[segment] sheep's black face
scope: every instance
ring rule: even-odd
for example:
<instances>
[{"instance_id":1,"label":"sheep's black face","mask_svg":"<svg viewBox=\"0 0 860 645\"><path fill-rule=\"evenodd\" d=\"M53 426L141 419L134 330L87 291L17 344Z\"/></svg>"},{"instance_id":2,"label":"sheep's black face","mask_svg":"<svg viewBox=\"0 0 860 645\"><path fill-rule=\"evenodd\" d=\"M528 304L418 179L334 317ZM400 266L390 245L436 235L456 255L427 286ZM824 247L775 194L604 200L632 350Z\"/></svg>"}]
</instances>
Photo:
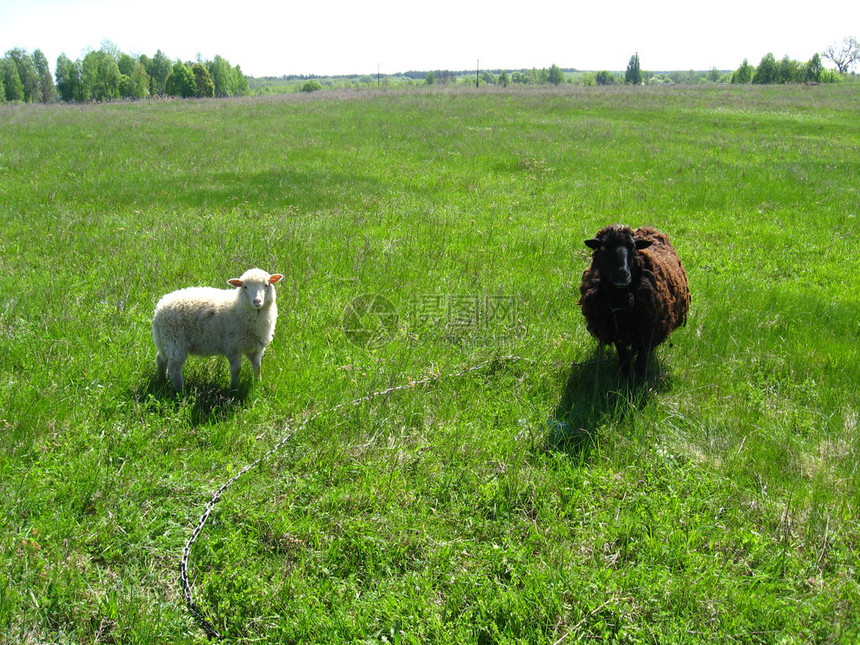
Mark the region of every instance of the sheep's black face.
<instances>
[{"instance_id":1,"label":"sheep's black face","mask_svg":"<svg viewBox=\"0 0 860 645\"><path fill-rule=\"evenodd\" d=\"M613 246L604 246L598 249L596 257L601 275L617 288L622 289L626 288L630 285L632 278L632 274L630 262L632 253L636 252L634 247L632 249L625 245L615 245Z\"/></svg>"},{"instance_id":2,"label":"sheep's black face","mask_svg":"<svg viewBox=\"0 0 860 645\"><path fill-rule=\"evenodd\" d=\"M602 279L606 280L619 289L624 289L630 286L633 277L632 266L632 260L638 250L651 245L651 241L635 239L630 228L612 227L607 231L601 231L597 237L584 241L587 246L595 250L593 261Z\"/></svg>"}]
</instances>

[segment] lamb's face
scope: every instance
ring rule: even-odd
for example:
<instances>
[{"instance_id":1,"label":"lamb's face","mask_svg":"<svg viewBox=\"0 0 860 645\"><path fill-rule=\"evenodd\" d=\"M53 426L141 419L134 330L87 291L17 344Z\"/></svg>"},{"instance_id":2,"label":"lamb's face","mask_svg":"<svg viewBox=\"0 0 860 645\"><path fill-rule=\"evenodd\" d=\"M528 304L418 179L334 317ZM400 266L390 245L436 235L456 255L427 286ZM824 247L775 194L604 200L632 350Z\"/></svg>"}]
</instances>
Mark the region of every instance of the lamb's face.
<instances>
[{"instance_id":1,"label":"lamb's face","mask_svg":"<svg viewBox=\"0 0 860 645\"><path fill-rule=\"evenodd\" d=\"M258 269L253 269L246 272L240 279L232 279L228 281L229 284L242 290L250 305L255 309L260 309L267 305L275 301L275 290L273 285L282 279L282 274L275 274L271 275Z\"/></svg>"},{"instance_id":2,"label":"lamb's face","mask_svg":"<svg viewBox=\"0 0 860 645\"><path fill-rule=\"evenodd\" d=\"M253 308L258 309L262 308L266 304L267 300L271 301L271 294L273 290L268 282L246 281L242 287L244 293Z\"/></svg>"}]
</instances>

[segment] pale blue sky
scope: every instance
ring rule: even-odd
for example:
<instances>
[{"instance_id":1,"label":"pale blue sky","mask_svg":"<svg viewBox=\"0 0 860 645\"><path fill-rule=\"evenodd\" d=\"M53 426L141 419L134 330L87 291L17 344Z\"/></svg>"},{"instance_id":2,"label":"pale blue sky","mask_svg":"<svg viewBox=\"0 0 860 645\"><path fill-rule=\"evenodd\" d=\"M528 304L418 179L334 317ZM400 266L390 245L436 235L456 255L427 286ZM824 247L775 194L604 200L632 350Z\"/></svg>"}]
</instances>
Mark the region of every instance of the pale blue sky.
<instances>
[{"instance_id":1,"label":"pale blue sky","mask_svg":"<svg viewBox=\"0 0 860 645\"><path fill-rule=\"evenodd\" d=\"M746 0L724 0L720 3L679 0L580 2L573 0L532 0L527 2L438 0L424 3L407 0L243 0L239 2L155 0L0 0L0 53L15 47L43 50L53 70L60 52L76 60L108 39L125 52L152 55L159 48L172 59L210 59L219 54L251 76L294 74L372 74L437 69L473 69L480 58L481 69L547 67L555 63L563 68L624 70L632 53L638 52L644 70L736 69L745 57L755 66L767 52L803 61L846 36L860 37L860 0L835 0L821 4Z\"/></svg>"}]
</instances>

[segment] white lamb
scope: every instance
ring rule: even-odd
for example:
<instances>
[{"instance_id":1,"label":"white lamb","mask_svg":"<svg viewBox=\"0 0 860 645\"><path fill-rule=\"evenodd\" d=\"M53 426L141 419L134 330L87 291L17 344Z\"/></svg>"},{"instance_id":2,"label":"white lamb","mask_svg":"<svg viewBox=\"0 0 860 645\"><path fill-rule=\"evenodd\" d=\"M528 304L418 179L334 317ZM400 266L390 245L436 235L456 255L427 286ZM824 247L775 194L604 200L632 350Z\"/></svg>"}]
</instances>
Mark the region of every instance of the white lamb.
<instances>
[{"instance_id":1,"label":"white lamb","mask_svg":"<svg viewBox=\"0 0 860 645\"><path fill-rule=\"evenodd\" d=\"M227 280L236 289L220 289L204 287L195 287L178 290L163 296L156 306L152 327L152 336L158 352L156 360L158 377L169 376L175 390L180 391L183 387L183 366L189 354L207 356L224 355L229 360L231 375L231 388L237 388L243 354L250 362L256 379L260 378L261 359L264 351L273 338L277 316L276 296L274 285L282 279L282 274L270 274L257 268L246 271L240 278Z\"/></svg>"}]
</instances>

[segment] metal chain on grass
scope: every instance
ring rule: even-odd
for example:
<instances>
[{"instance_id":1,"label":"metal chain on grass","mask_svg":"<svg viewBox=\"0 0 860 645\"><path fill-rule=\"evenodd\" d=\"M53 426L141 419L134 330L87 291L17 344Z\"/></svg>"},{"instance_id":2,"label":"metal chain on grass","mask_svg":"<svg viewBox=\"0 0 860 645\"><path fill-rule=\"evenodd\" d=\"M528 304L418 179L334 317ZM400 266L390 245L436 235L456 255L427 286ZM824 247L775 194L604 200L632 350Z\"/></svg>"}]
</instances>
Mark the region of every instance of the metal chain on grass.
<instances>
[{"instance_id":1,"label":"metal chain on grass","mask_svg":"<svg viewBox=\"0 0 860 645\"><path fill-rule=\"evenodd\" d=\"M343 402L313 414L292 429L286 424L284 436L258 459L248 464L222 484L211 497L184 547L179 565L179 573L183 597L189 611L210 640L224 638L203 614L194 599L192 586L189 574L189 562L192 549L202 532L215 506L227 489L249 472L256 468L267 459L285 447L296 432L324 414L333 412L346 407L355 406L400 391L432 383L455 378L486 368L487 366L533 360L511 355L487 360L470 367L444 375L435 375L371 393L348 402ZM601 359L582 363L573 363L577 366L585 366L602 362Z\"/></svg>"}]
</instances>

